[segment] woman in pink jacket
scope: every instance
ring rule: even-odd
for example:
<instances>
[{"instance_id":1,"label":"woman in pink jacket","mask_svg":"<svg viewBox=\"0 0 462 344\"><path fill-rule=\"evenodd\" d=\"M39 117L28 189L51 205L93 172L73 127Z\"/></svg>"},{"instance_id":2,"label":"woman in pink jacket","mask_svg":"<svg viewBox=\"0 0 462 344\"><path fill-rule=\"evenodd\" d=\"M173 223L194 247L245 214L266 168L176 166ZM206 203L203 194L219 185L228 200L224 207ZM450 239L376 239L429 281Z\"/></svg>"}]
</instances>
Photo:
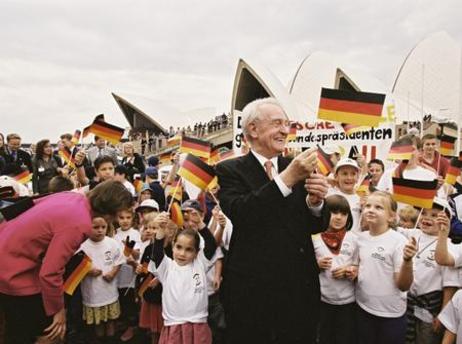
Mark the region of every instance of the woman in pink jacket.
<instances>
[{"instance_id":1,"label":"woman in pink jacket","mask_svg":"<svg viewBox=\"0 0 462 344\"><path fill-rule=\"evenodd\" d=\"M16 218L0 224L0 250L2 259L0 266L0 307L4 310L6 321L7 343L34 343L37 336L43 336L51 340L64 337L66 329L66 319L63 294L63 275L66 264L87 237L92 227L92 217L99 216L110 218L119 210L127 208L131 205L132 197L123 185L114 181L108 181L96 186L87 196L72 192L62 192L34 200L34 206Z\"/></svg>"}]
</instances>

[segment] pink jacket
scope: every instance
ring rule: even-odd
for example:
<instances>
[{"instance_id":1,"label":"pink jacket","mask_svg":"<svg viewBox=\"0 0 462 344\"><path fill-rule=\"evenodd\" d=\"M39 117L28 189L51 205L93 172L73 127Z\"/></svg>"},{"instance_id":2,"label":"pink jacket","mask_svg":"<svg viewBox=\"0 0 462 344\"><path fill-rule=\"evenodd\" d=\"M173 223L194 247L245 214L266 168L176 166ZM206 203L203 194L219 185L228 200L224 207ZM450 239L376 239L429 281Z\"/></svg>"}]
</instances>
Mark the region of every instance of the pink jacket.
<instances>
[{"instance_id":1,"label":"pink jacket","mask_svg":"<svg viewBox=\"0 0 462 344\"><path fill-rule=\"evenodd\" d=\"M64 192L37 199L33 207L18 217L12 220L0 225L0 250L1 254L0 275L0 293L15 296L27 296L41 293L46 314L50 316L56 313L64 307L63 292L63 276L65 265L89 234L92 228L90 204L85 196L71 192Z\"/></svg>"}]
</instances>

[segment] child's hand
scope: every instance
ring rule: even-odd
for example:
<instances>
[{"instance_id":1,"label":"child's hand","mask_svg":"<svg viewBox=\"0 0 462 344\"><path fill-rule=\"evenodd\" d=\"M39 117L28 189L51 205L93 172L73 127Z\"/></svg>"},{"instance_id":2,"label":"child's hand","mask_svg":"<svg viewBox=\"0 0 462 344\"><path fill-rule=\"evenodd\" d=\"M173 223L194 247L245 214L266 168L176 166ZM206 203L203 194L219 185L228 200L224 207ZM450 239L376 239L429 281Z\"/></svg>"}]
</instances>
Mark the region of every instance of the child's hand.
<instances>
[{"instance_id":1,"label":"child's hand","mask_svg":"<svg viewBox=\"0 0 462 344\"><path fill-rule=\"evenodd\" d=\"M346 278L347 278L352 281L356 279L358 275L358 267L353 265L346 267L346 272L345 274Z\"/></svg>"},{"instance_id":2,"label":"child's hand","mask_svg":"<svg viewBox=\"0 0 462 344\"><path fill-rule=\"evenodd\" d=\"M96 268L92 268L88 273L89 276L93 277L97 277L102 274L102 270Z\"/></svg>"},{"instance_id":3,"label":"child's hand","mask_svg":"<svg viewBox=\"0 0 462 344\"><path fill-rule=\"evenodd\" d=\"M156 278L154 278L149 284L149 286L148 284L149 288L153 288L157 287L160 283L158 279Z\"/></svg>"},{"instance_id":4,"label":"child's hand","mask_svg":"<svg viewBox=\"0 0 462 344\"><path fill-rule=\"evenodd\" d=\"M110 272L102 276L102 277L105 281L109 283L112 282L115 277L115 274L114 274Z\"/></svg>"},{"instance_id":5,"label":"child's hand","mask_svg":"<svg viewBox=\"0 0 462 344\"><path fill-rule=\"evenodd\" d=\"M403 257L404 261L410 261L415 255L418 249L417 244L415 237L411 237L408 242L405 246L403 250Z\"/></svg>"},{"instance_id":6,"label":"child's hand","mask_svg":"<svg viewBox=\"0 0 462 344\"><path fill-rule=\"evenodd\" d=\"M223 228L227 225L226 224L227 220L225 216L221 211L218 216L218 223L222 229Z\"/></svg>"},{"instance_id":7,"label":"child's hand","mask_svg":"<svg viewBox=\"0 0 462 344\"><path fill-rule=\"evenodd\" d=\"M221 285L222 279L222 277L220 276L214 276L213 285L213 287L214 291L218 291Z\"/></svg>"},{"instance_id":8,"label":"child's hand","mask_svg":"<svg viewBox=\"0 0 462 344\"><path fill-rule=\"evenodd\" d=\"M212 210L212 215L218 222L218 217L220 213L220 208L217 204Z\"/></svg>"},{"instance_id":9,"label":"child's hand","mask_svg":"<svg viewBox=\"0 0 462 344\"><path fill-rule=\"evenodd\" d=\"M438 213L436 220L436 224L439 226L440 234L443 234L444 236L448 236L450 231L450 228L449 223L450 223L449 219L446 214L445 211L442 211Z\"/></svg>"},{"instance_id":10,"label":"child's hand","mask_svg":"<svg viewBox=\"0 0 462 344\"><path fill-rule=\"evenodd\" d=\"M320 269L325 270L329 270L331 268L332 264L332 257L324 257L318 260L318 265Z\"/></svg>"},{"instance_id":11,"label":"child's hand","mask_svg":"<svg viewBox=\"0 0 462 344\"><path fill-rule=\"evenodd\" d=\"M337 267L337 268L331 271L333 279L342 279L346 277L346 275L347 267Z\"/></svg>"},{"instance_id":12,"label":"child's hand","mask_svg":"<svg viewBox=\"0 0 462 344\"><path fill-rule=\"evenodd\" d=\"M159 227L163 229L165 229L167 226L169 219L169 214L166 212L161 212L154 220Z\"/></svg>"},{"instance_id":13,"label":"child's hand","mask_svg":"<svg viewBox=\"0 0 462 344\"><path fill-rule=\"evenodd\" d=\"M145 274L146 272L146 267L142 264L138 264L135 269L135 273L139 275L141 274Z\"/></svg>"},{"instance_id":14,"label":"child's hand","mask_svg":"<svg viewBox=\"0 0 462 344\"><path fill-rule=\"evenodd\" d=\"M74 160L76 165L81 165L83 162L86 156L86 153L84 149L80 150L75 154Z\"/></svg>"}]
</instances>

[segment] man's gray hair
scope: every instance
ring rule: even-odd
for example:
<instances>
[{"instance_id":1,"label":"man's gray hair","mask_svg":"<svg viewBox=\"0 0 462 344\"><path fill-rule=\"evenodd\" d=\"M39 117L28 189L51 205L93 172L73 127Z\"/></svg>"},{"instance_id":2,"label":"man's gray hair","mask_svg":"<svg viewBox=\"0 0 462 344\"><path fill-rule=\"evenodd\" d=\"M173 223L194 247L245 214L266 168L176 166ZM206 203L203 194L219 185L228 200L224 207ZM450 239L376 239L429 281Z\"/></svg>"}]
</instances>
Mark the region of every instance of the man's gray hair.
<instances>
[{"instance_id":1,"label":"man's gray hair","mask_svg":"<svg viewBox=\"0 0 462 344\"><path fill-rule=\"evenodd\" d=\"M257 99L247 104L244 108L242 112L242 125L244 137L250 142L250 139L248 129L249 124L253 122L258 119L261 114L259 110L261 106L267 104L274 105L278 106L282 108L282 107L278 100L272 97L263 98Z\"/></svg>"}]
</instances>

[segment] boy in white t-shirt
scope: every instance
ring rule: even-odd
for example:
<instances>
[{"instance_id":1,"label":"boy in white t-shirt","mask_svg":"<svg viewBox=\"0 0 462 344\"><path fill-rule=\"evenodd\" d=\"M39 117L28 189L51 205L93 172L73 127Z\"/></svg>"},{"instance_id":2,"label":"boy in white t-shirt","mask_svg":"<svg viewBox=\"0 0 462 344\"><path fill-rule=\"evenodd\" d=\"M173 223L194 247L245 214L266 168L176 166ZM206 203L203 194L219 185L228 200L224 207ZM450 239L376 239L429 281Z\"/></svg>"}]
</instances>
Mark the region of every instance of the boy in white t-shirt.
<instances>
[{"instance_id":1,"label":"boy in white t-shirt","mask_svg":"<svg viewBox=\"0 0 462 344\"><path fill-rule=\"evenodd\" d=\"M359 178L360 169L356 161L350 158L340 159L336 166L334 174L336 185L337 186L328 188L328 195L338 194L346 198L350 206L350 208L353 218L353 225L351 230L355 232L360 232L360 217L361 211L360 196L355 193L355 188Z\"/></svg>"},{"instance_id":2,"label":"boy in white t-shirt","mask_svg":"<svg viewBox=\"0 0 462 344\"><path fill-rule=\"evenodd\" d=\"M462 290L458 290L455 294L451 300L446 305L438 316L439 321L441 322L446 329L443 339L441 343L444 344L453 344L456 338L457 338L456 344L462 344L462 324L461 320L462 314Z\"/></svg>"}]
</instances>

